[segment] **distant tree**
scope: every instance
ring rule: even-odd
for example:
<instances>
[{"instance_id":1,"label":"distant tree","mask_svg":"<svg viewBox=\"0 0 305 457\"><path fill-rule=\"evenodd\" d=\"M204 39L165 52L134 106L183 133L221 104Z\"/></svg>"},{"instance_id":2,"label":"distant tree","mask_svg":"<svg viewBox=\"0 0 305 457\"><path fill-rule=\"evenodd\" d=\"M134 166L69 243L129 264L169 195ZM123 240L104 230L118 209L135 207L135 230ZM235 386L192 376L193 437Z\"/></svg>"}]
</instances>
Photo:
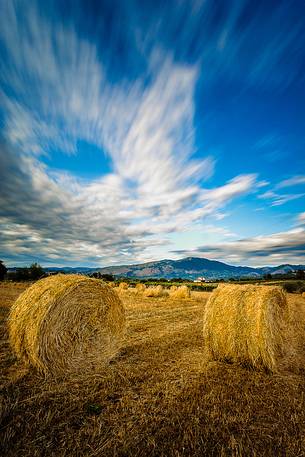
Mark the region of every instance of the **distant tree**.
<instances>
[{"instance_id":1,"label":"distant tree","mask_svg":"<svg viewBox=\"0 0 305 457\"><path fill-rule=\"evenodd\" d=\"M300 280L304 280L305 278L305 274L304 270L297 270L296 275L296 279Z\"/></svg>"},{"instance_id":2,"label":"distant tree","mask_svg":"<svg viewBox=\"0 0 305 457\"><path fill-rule=\"evenodd\" d=\"M272 279L272 275L269 273L266 274L262 277L266 280L271 280Z\"/></svg>"},{"instance_id":3,"label":"distant tree","mask_svg":"<svg viewBox=\"0 0 305 457\"><path fill-rule=\"evenodd\" d=\"M0 280L3 280L7 272L7 269L2 260L0 260Z\"/></svg>"},{"instance_id":4,"label":"distant tree","mask_svg":"<svg viewBox=\"0 0 305 457\"><path fill-rule=\"evenodd\" d=\"M29 268L29 279L36 280L37 280L43 276L45 272L44 271L42 267L37 263L33 263Z\"/></svg>"},{"instance_id":5,"label":"distant tree","mask_svg":"<svg viewBox=\"0 0 305 457\"><path fill-rule=\"evenodd\" d=\"M99 272L94 272L91 274L91 278L92 277L96 279L101 279L101 273Z\"/></svg>"},{"instance_id":6,"label":"distant tree","mask_svg":"<svg viewBox=\"0 0 305 457\"><path fill-rule=\"evenodd\" d=\"M18 281L22 281L29 280L30 278L29 272L29 268L25 267L20 267L22 268L17 268L15 276L15 280Z\"/></svg>"},{"instance_id":7,"label":"distant tree","mask_svg":"<svg viewBox=\"0 0 305 457\"><path fill-rule=\"evenodd\" d=\"M113 282L115 279L113 275L111 274L100 274L101 279L105 280L106 281Z\"/></svg>"}]
</instances>

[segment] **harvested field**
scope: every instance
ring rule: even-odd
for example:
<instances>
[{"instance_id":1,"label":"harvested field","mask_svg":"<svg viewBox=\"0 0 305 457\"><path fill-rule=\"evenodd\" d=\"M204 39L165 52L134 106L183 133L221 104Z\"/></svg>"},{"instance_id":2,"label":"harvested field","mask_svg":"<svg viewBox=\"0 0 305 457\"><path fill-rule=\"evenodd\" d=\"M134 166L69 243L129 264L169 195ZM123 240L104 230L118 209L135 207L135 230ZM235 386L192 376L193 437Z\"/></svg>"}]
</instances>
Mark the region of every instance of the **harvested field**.
<instances>
[{"instance_id":1,"label":"harvested field","mask_svg":"<svg viewBox=\"0 0 305 457\"><path fill-rule=\"evenodd\" d=\"M2 283L0 287L1 333L1 415L0 453L6 456L74 456L130 456L134 457L151 456L173 457L192 456L305 456L305 355L304 351L305 329L305 300L299 295L288 294L289 315L298 322L297 328L289 330L289 336L298 350L298 358L292 353L290 366L283 372L273 375L222 362L207 362L203 356L202 320L205 303L210 294L206 292L193 292L192 297L181 301L146 297L127 291L120 297L126 309L128 326L125 346L103 373L88 378L85 372L83 379L58 383L40 376L33 370L26 371L16 360L9 346L6 321L11 304L26 286Z\"/></svg>"}]
</instances>

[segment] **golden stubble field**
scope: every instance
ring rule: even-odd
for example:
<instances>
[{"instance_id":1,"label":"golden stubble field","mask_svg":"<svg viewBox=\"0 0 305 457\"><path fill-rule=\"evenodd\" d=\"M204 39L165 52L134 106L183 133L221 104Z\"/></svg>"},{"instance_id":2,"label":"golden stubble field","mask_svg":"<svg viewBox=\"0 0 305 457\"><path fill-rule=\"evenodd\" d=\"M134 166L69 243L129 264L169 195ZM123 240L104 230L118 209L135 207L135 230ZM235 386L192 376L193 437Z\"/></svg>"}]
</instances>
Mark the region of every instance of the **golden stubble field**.
<instances>
[{"instance_id":1,"label":"golden stubble field","mask_svg":"<svg viewBox=\"0 0 305 457\"><path fill-rule=\"evenodd\" d=\"M0 454L7 456L74 456L131 456L135 457L158 456L168 457L193 456L305 456L305 299L298 295L288 295L291 316L299 323L287 337L298 350L297 357L279 374L269 374L230 364L205 361L202 337L202 313L209 293L196 292L188 299L147 298L130 290L119 292L126 309L128 325L124 347L103 373L90 378L84 373L83 379L72 381L46 379L18 364L8 344L6 321L10 306L27 285L2 283L0 287L0 360L1 365Z\"/></svg>"}]
</instances>

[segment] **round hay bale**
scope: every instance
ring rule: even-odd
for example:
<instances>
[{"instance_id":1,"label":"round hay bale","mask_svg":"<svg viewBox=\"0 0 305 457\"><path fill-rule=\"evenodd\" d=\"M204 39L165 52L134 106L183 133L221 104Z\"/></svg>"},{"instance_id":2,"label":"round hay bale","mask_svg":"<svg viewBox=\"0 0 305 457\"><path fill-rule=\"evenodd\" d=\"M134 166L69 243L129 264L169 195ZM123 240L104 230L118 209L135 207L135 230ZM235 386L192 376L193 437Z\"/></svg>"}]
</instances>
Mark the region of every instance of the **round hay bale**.
<instances>
[{"instance_id":1,"label":"round hay bale","mask_svg":"<svg viewBox=\"0 0 305 457\"><path fill-rule=\"evenodd\" d=\"M190 298L191 295L190 290L186 285L181 285L183 286L178 287L175 289L170 291L170 297L175 299L179 299Z\"/></svg>"},{"instance_id":2,"label":"round hay bale","mask_svg":"<svg viewBox=\"0 0 305 457\"><path fill-rule=\"evenodd\" d=\"M128 284L125 282L121 282L119 285L119 289L122 291L123 290L127 290L128 288Z\"/></svg>"},{"instance_id":3,"label":"round hay bale","mask_svg":"<svg viewBox=\"0 0 305 457\"><path fill-rule=\"evenodd\" d=\"M216 288L211 295L205 307L203 331L205 346L212 359L242 363L256 367L263 367L275 372L279 361L284 353L284 338L283 334L288 315L288 308L285 294L281 287L245 285L221 285Z\"/></svg>"},{"instance_id":4,"label":"round hay bale","mask_svg":"<svg viewBox=\"0 0 305 457\"><path fill-rule=\"evenodd\" d=\"M160 297L164 297L168 295L167 291L164 290L162 285L157 285L159 286L150 287L146 288L143 293L145 297L153 297L155 298Z\"/></svg>"},{"instance_id":5,"label":"round hay bale","mask_svg":"<svg viewBox=\"0 0 305 457\"><path fill-rule=\"evenodd\" d=\"M176 291L178 287L176 285L172 285L170 288L170 292L172 292Z\"/></svg>"},{"instance_id":6,"label":"round hay bale","mask_svg":"<svg viewBox=\"0 0 305 457\"><path fill-rule=\"evenodd\" d=\"M305 292L303 292L302 295L303 298L305 298Z\"/></svg>"},{"instance_id":7,"label":"round hay bale","mask_svg":"<svg viewBox=\"0 0 305 457\"><path fill-rule=\"evenodd\" d=\"M92 371L98 371L117 353L125 330L125 312L120 300L114 290L101 281L78 275L62 275L58 274L41 280L35 283L20 295L11 309L9 320L9 332L10 342L18 358L22 359L37 368L40 372L61 375L76 373L82 374Z\"/></svg>"},{"instance_id":8,"label":"round hay bale","mask_svg":"<svg viewBox=\"0 0 305 457\"><path fill-rule=\"evenodd\" d=\"M145 290L146 288L145 284L141 283L137 283L139 284L136 284L136 291L138 294L142 294Z\"/></svg>"}]
</instances>

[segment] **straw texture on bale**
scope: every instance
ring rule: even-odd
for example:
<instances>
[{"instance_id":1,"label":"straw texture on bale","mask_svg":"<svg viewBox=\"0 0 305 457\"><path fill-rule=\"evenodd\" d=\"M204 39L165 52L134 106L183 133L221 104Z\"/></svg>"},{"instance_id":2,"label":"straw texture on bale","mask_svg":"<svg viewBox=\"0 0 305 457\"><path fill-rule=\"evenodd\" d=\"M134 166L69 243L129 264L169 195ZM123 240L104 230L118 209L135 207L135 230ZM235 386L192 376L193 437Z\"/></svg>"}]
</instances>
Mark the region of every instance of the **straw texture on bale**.
<instances>
[{"instance_id":1,"label":"straw texture on bale","mask_svg":"<svg viewBox=\"0 0 305 457\"><path fill-rule=\"evenodd\" d=\"M144 290L143 294L147 297L163 297L168 295L167 291L165 291L161 285L160 285L153 287L149 287Z\"/></svg>"},{"instance_id":2,"label":"straw texture on bale","mask_svg":"<svg viewBox=\"0 0 305 457\"><path fill-rule=\"evenodd\" d=\"M191 294L190 293L190 289L185 285L183 285L173 290L171 288L170 292L170 296L173 298L177 299L190 298Z\"/></svg>"},{"instance_id":3,"label":"straw texture on bale","mask_svg":"<svg viewBox=\"0 0 305 457\"><path fill-rule=\"evenodd\" d=\"M78 275L56 275L36 282L19 296L11 310L9 318L9 330L10 342L18 358L22 359L37 368L40 372L66 376L70 374L84 374L91 371L99 371L118 351L125 329L125 311L115 291L101 281Z\"/></svg>"},{"instance_id":4,"label":"straw texture on bale","mask_svg":"<svg viewBox=\"0 0 305 457\"><path fill-rule=\"evenodd\" d=\"M303 292L302 295L303 298L305 298L305 292Z\"/></svg>"},{"instance_id":5,"label":"straw texture on bale","mask_svg":"<svg viewBox=\"0 0 305 457\"><path fill-rule=\"evenodd\" d=\"M127 290L128 288L128 284L125 282L121 282L119 285L119 289L122 290Z\"/></svg>"},{"instance_id":6,"label":"straw texture on bale","mask_svg":"<svg viewBox=\"0 0 305 457\"><path fill-rule=\"evenodd\" d=\"M137 283L139 284L136 284L136 291L139 295L140 294L144 292L146 288L145 284L141 283Z\"/></svg>"},{"instance_id":7,"label":"straw texture on bale","mask_svg":"<svg viewBox=\"0 0 305 457\"><path fill-rule=\"evenodd\" d=\"M265 368L272 371L276 371L279 362L285 351L284 330L288 315L288 308L285 294L281 287L245 285L222 285L215 289L205 306L203 331L205 346L209 354L213 359L240 363L256 367Z\"/></svg>"}]
</instances>

